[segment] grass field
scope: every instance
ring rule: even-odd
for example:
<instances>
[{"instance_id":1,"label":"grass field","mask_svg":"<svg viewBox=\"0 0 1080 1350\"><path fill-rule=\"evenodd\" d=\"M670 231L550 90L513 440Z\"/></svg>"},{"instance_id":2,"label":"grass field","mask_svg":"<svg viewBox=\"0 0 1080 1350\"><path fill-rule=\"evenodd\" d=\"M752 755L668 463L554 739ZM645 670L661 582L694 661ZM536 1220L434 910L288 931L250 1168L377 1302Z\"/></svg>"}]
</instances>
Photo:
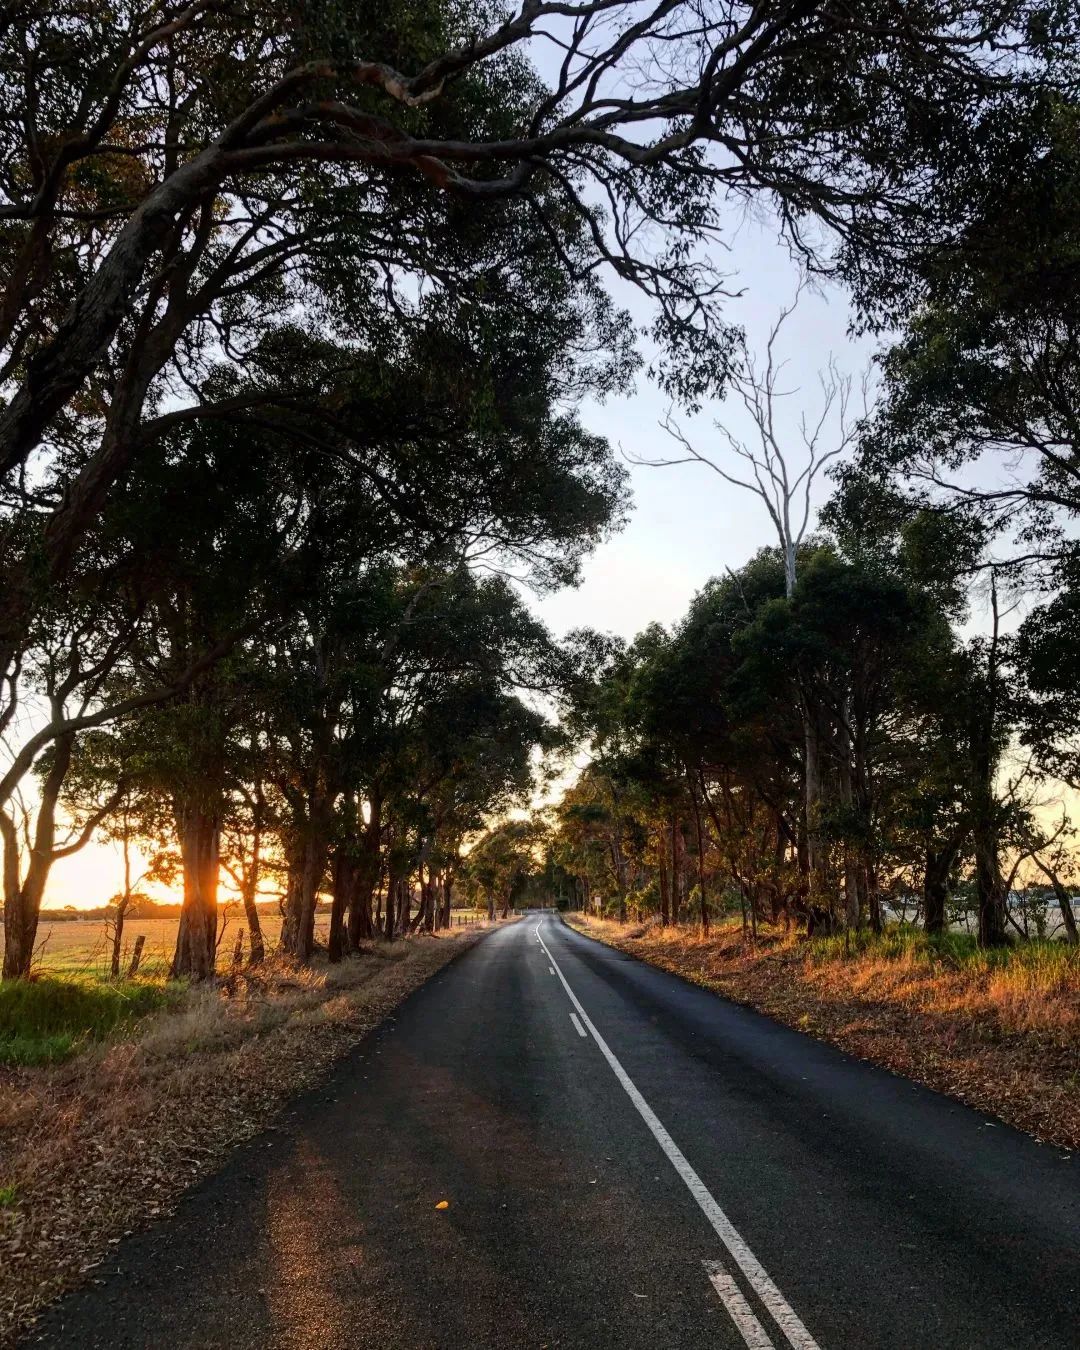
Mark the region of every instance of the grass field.
<instances>
[{"instance_id":1,"label":"grass field","mask_svg":"<svg viewBox=\"0 0 1080 1350\"><path fill-rule=\"evenodd\" d=\"M39 927L34 969L38 972L104 976L108 974L112 942L101 919L51 920L45 910ZM129 919L124 929L122 967L126 971L137 936L146 936L140 971L145 975L162 975L168 968L174 951L178 922L175 918ZM241 907L231 905L223 909L223 925L219 945L220 958L229 961L239 928L246 927ZM265 943L270 951L276 946L281 928L281 918L274 909L259 910ZM322 911L316 914L316 942L325 944L329 921L329 912ZM481 916L478 911L454 910L454 926Z\"/></svg>"}]
</instances>

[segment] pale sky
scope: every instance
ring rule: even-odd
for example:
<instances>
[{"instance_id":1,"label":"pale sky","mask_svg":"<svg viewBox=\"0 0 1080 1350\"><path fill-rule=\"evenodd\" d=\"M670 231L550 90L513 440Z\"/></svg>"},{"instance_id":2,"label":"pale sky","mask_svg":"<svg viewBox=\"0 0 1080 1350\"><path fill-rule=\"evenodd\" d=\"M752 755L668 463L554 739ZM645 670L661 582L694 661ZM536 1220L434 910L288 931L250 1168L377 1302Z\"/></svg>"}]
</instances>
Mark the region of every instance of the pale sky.
<instances>
[{"instance_id":1,"label":"pale sky","mask_svg":"<svg viewBox=\"0 0 1080 1350\"><path fill-rule=\"evenodd\" d=\"M582 587L539 600L537 608L556 633L588 625L630 638L654 621L669 625L683 616L694 593L710 578L744 563L759 547L777 542L762 502L723 481L706 466L694 463L661 468L629 465L635 506L627 527L586 562ZM789 361L782 387L793 391L780 410L798 456L797 428L800 411L811 413L820 406L818 375L832 353L842 371L854 374L856 385L874 350L869 340L849 337L850 310L844 293L834 288L817 295L805 290L795 313L785 324L778 349ZM781 309L791 303L799 282L798 270L770 229L738 220L733 225L732 253L723 263L743 295L729 302L728 314L746 329L752 351L761 350ZM633 395L581 408L585 427L605 436L628 460L679 456L680 449L659 425L668 408L668 398L642 376ZM705 407L697 417L676 417L695 446L737 465L712 423L721 419L745 440L752 440L753 428L737 400L729 399ZM618 294L642 319L647 312L642 300L623 289ZM818 498L829 495L827 483Z\"/></svg>"}]
</instances>

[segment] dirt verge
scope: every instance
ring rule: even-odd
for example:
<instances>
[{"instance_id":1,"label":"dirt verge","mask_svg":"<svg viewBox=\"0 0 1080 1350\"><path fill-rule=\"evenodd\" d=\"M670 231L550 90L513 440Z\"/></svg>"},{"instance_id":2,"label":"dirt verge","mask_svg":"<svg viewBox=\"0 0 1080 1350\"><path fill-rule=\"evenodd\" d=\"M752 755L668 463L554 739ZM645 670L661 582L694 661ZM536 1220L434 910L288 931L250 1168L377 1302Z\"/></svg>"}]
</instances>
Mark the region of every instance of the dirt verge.
<instances>
[{"instance_id":1,"label":"dirt verge","mask_svg":"<svg viewBox=\"0 0 1080 1350\"><path fill-rule=\"evenodd\" d=\"M845 1050L983 1110L1047 1143L1071 1149L1080 1149L1080 968L1074 955L1043 963L1019 954L1014 962L997 965L976 962L953 964L925 948L887 946L846 956L772 934L745 944L739 926L723 926L708 939L685 929L628 926L574 915L569 920L588 935Z\"/></svg>"},{"instance_id":2,"label":"dirt verge","mask_svg":"<svg viewBox=\"0 0 1080 1350\"><path fill-rule=\"evenodd\" d=\"M481 937L489 924L436 937L413 937L390 946L381 945L340 965L299 970L273 965L228 985L190 989L174 1008L141 1022L130 1036L90 1048L68 1063L36 1069L0 1069L0 1345L8 1345L29 1328L39 1308L92 1274L111 1246L136 1227L169 1212L188 1187L218 1168L233 1147L267 1127L285 1103L313 1084L412 991Z\"/></svg>"}]
</instances>

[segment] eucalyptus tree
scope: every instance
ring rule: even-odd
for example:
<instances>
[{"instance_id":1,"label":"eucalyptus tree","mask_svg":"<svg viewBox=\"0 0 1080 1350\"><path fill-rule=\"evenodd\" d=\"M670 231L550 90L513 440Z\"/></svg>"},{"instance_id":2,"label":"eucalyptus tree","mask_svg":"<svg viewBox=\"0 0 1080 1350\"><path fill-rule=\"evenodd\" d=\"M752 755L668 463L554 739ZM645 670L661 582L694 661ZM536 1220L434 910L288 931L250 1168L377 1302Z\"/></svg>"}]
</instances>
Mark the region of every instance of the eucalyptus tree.
<instances>
[{"instance_id":1,"label":"eucalyptus tree","mask_svg":"<svg viewBox=\"0 0 1080 1350\"><path fill-rule=\"evenodd\" d=\"M52 587L27 628L19 661L9 673L6 705L0 720L5 760L0 776L0 828L4 861L5 977L28 975L43 895L54 861L81 848L115 808L130 803L134 784L130 765L122 755L99 755L99 793L79 805L66 831L62 808L74 804L65 784L76 766L85 784L87 765L79 740L90 735L100 751L106 733L122 739L130 722L150 705L181 697L223 655L230 641L219 634L203 643L193 638L168 667L160 666L152 675L142 670L142 655L154 641L157 610L168 588L160 566L163 543L150 514L129 514L118 506L100 524L81 551L78 566L63 585ZM114 770L113 782L105 782L108 765Z\"/></svg>"},{"instance_id":2,"label":"eucalyptus tree","mask_svg":"<svg viewBox=\"0 0 1080 1350\"><path fill-rule=\"evenodd\" d=\"M739 360L728 381L753 431L747 439L732 430L726 414L714 419L719 446L703 449L683 431L669 412L663 425L679 446L676 458L643 461L655 466L694 462L710 468L724 483L756 497L767 516L784 564L785 594L790 601L796 590L798 559L810 541L817 508L814 498L831 466L836 469L853 446L859 422L869 411L869 375L864 373L859 391L830 355L826 369L820 373L816 400L787 385L782 347L784 327L797 308L801 287L794 300L780 311L759 356L742 340L739 345ZM824 792L825 720L813 682L802 681L798 689L802 710L804 750L805 834L810 886L820 902L826 892L823 820L829 809ZM798 419L786 418L783 405L791 397L801 397Z\"/></svg>"},{"instance_id":3,"label":"eucalyptus tree","mask_svg":"<svg viewBox=\"0 0 1080 1350\"><path fill-rule=\"evenodd\" d=\"M479 272L456 252L460 228L526 241L566 277L586 279L606 265L650 295L671 381L687 393L701 386L698 357L712 373L725 370L732 333L717 312L724 288L693 245L718 231L721 200L768 196L792 245L828 266L809 223L820 222L838 246L833 260L869 294L886 289L908 255L949 234L964 205L949 187L984 121L1028 97L1042 76L1041 49L1064 40L1050 6L973 0L878 1L857 13L803 0L762 8L724 0L690 8L674 0L524 0L520 8L450 3L315 4L297 9L221 6L214 0L125 1L106 10L8 5L0 26L0 271L5 302L0 307L0 473L9 509L34 521L36 549L5 549L0 669L16 658L41 585L59 581L111 489L179 418L220 417L230 412L201 389L206 366L226 354L239 368L278 315L316 307L333 336L350 341L380 330L392 338L431 302L478 304L501 259ZM529 65L534 56L551 66L547 83Z\"/></svg>"},{"instance_id":4,"label":"eucalyptus tree","mask_svg":"<svg viewBox=\"0 0 1080 1350\"><path fill-rule=\"evenodd\" d=\"M512 819L490 827L470 849L465 862L465 881L467 890L476 898L484 901L490 918L507 917L511 907L522 894L537 866L537 850L542 833L537 822L531 819Z\"/></svg>"},{"instance_id":5,"label":"eucalyptus tree","mask_svg":"<svg viewBox=\"0 0 1080 1350\"><path fill-rule=\"evenodd\" d=\"M798 801L800 770L798 703L789 687L775 690L741 678L746 632L764 606L784 595L784 567L776 550L765 550L738 572L709 583L694 599L684 620L674 628L669 642L652 650L634 677L633 713L653 765L665 765L666 797L673 811L689 807L694 820L700 888L704 894L706 829L702 828L702 813L711 824L725 877L736 885L751 918L757 914L761 896L771 886L773 915L784 913L798 886L786 887L786 853L805 859L803 814ZM678 837L673 837L671 872L676 875ZM661 869L661 899L667 882Z\"/></svg>"},{"instance_id":6,"label":"eucalyptus tree","mask_svg":"<svg viewBox=\"0 0 1080 1350\"><path fill-rule=\"evenodd\" d=\"M536 785L536 758L551 746L556 733L539 708L529 706L509 685L506 674L480 670L463 674L443 697L425 705L412 732L418 752L412 770L413 786L410 795L418 822L416 864L421 887L421 905L414 924L431 930L448 923L453 879L462 866L463 847L489 820L526 806Z\"/></svg>"},{"instance_id":7,"label":"eucalyptus tree","mask_svg":"<svg viewBox=\"0 0 1080 1350\"><path fill-rule=\"evenodd\" d=\"M1052 572L1056 558L1070 556L1069 525L1080 512L1080 446L1075 413L1078 397L1076 352L1080 336L1080 288L1077 281L1077 240L1080 222L1080 71L1074 54L1065 87L1047 94L1014 123L1010 134L990 141L965 169L971 205L969 221L951 247L933 253L915 275L911 307L898 340L886 350L882 363L885 398L864 442L862 457L866 468L894 478L946 510L973 509L1015 545L1010 556L995 561Z\"/></svg>"},{"instance_id":8,"label":"eucalyptus tree","mask_svg":"<svg viewBox=\"0 0 1080 1350\"><path fill-rule=\"evenodd\" d=\"M435 852L481 824L484 813L531 783L530 751L545 738L543 719L519 703L513 692L549 687L556 664L550 639L503 578L479 578L460 565L450 570L381 568L359 584L325 597L319 611L305 605L292 629L273 641L282 690L278 741L281 759L279 785L289 807L283 837L290 864L282 947L301 961L311 956L316 901L329 862L346 895L335 894L331 937L335 957L343 948L343 931L365 936L372 892L385 863L384 934L391 939L409 926L404 886L420 867L429 873Z\"/></svg>"},{"instance_id":9,"label":"eucalyptus tree","mask_svg":"<svg viewBox=\"0 0 1080 1350\"><path fill-rule=\"evenodd\" d=\"M116 704L101 694L106 677L124 660L138 624L137 609L114 601L115 628L106 623L103 605L72 604L37 613L24 663L18 672L18 699L38 715L38 729L21 736L22 720L14 716L14 699L4 748L7 752L0 799L0 844L3 867L3 979L29 975L31 969L41 906L51 869L57 861L78 851L126 792L122 776L113 781L101 800L68 830L61 813L63 787L72 763L78 727L99 725Z\"/></svg>"}]
</instances>

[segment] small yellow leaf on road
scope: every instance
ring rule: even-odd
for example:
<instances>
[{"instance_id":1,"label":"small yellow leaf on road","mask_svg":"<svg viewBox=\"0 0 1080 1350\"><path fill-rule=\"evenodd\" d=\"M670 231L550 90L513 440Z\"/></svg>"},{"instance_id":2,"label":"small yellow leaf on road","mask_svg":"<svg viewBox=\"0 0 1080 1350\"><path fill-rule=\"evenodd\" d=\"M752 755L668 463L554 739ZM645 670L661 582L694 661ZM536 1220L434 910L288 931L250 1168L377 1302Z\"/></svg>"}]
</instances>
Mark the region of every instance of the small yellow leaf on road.
<instances>
[{"instance_id":1,"label":"small yellow leaf on road","mask_svg":"<svg viewBox=\"0 0 1080 1350\"><path fill-rule=\"evenodd\" d=\"M438 1210L447 1210L449 1207L449 1200L441 1200L436 1204L435 1208Z\"/></svg>"}]
</instances>

